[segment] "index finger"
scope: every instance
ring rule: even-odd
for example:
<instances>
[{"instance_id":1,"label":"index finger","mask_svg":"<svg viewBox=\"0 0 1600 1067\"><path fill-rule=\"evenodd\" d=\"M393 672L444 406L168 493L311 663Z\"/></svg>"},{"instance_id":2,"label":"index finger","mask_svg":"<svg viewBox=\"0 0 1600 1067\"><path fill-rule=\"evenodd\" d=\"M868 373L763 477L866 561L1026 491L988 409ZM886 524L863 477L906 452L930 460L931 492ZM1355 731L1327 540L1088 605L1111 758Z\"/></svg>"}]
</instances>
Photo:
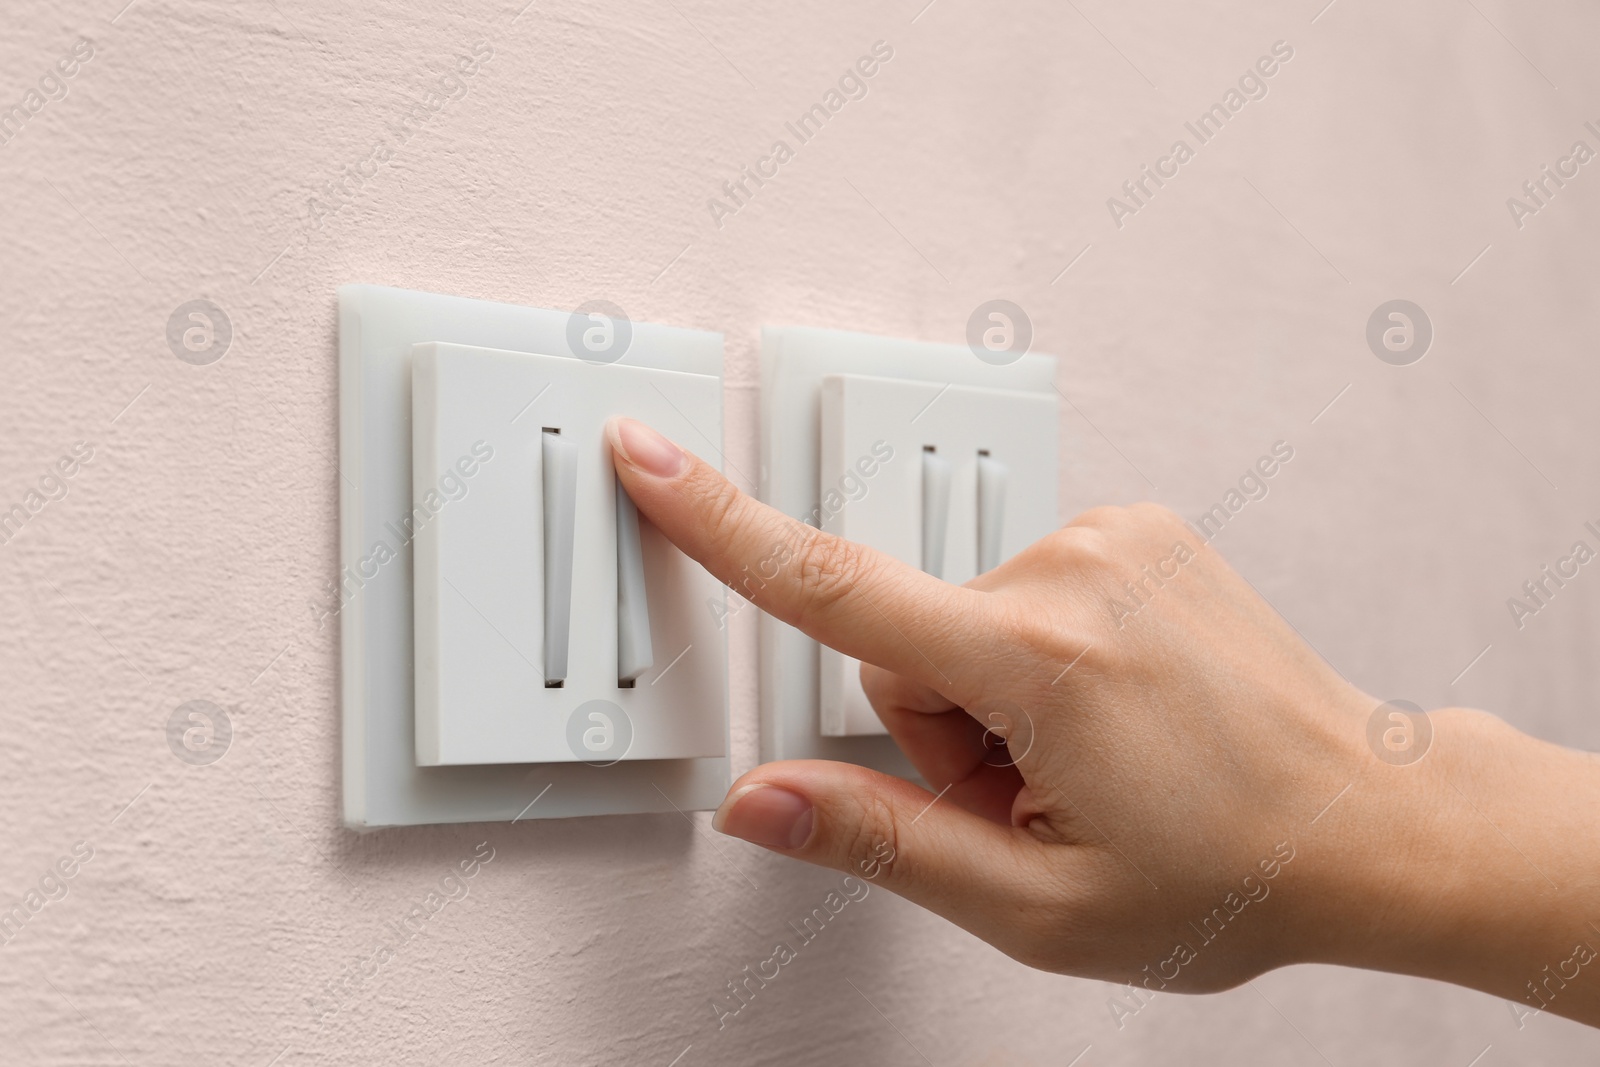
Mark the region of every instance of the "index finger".
<instances>
[{"instance_id":1,"label":"index finger","mask_svg":"<svg viewBox=\"0 0 1600 1067\"><path fill-rule=\"evenodd\" d=\"M765 611L846 655L922 681L958 702L973 695L974 632L988 609L984 593L945 583L872 548L820 531L743 494L717 470L638 421L615 417L606 425L618 476L641 512L674 544L728 586Z\"/></svg>"}]
</instances>

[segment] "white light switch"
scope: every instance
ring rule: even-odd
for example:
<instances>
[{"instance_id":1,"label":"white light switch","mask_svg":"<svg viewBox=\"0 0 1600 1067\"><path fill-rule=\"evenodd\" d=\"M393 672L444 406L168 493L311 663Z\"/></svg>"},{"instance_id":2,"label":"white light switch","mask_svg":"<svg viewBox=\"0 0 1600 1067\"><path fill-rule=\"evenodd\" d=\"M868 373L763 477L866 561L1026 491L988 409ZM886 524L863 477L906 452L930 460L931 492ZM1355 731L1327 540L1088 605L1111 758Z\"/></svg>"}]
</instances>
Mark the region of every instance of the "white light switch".
<instances>
[{"instance_id":1,"label":"white light switch","mask_svg":"<svg viewBox=\"0 0 1600 1067\"><path fill-rule=\"evenodd\" d=\"M713 332L621 319L618 314L538 308L368 285L339 289L340 583L322 620L340 632L343 818L352 829L497 820L504 823L587 815L708 810L722 801L729 783L724 589L635 517L619 493L600 427L612 411L649 419L716 464L721 456L723 339ZM414 388L415 354L436 343L433 378ZM613 342L600 365L588 345L600 333ZM566 621L566 668L553 639L560 620ZM544 585L570 574L570 595ZM546 671L564 684L546 689Z\"/></svg>"},{"instance_id":2,"label":"white light switch","mask_svg":"<svg viewBox=\"0 0 1600 1067\"><path fill-rule=\"evenodd\" d=\"M823 513L822 529L875 548L954 584L968 581L1056 528L1057 406L1054 395L882 377L832 374L821 379L821 485L831 486L859 480L861 492ZM859 684L859 661L824 646L820 651L820 723L825 736L850 736L886 733ZM859 458L891 453L870 480L862 477ZM1007 493L1007 474L1013 472L1019 486Z\"/></svg>"},{"instance_id":3,"label":"white light switch","mask_svg":"<svg viewBox=\"0 0 1600 1067\"><path fill-rule=\"evenodd\" d=\"M946 581L964 583L1057 528L1058 426L1055 358L1028 353L1002 365L980 358L970 348L803 327L768 327L762 334L762 498L786 513L879 549ZM859 688L859 664L767 616L760 619L762 759L826 759L853 762L909 777L915 773L884 730Z\"/></svg>"},{"instance_id":4,"label":"white light switch","mask_svg":"<svg viewBox=\"0 0 1600 1067\"><path fill-rule=\"evenodd\" d=\"M720 417L721 382L710 376L452 344L425 344L414 351L414 503L442 495L443 503L416 536L417 759L423 765L676 759L723 755L727 748L722 703L726 672L717 614L706 605L721 592L717 581L640 520L618 487L603 424L613 414L633 416L690 445ZM486 446L494 451L453 500L446 482L459 475L458 459ZM652 645L666 649L666 664L652 671Z\"/></svg>"}]
</instances>

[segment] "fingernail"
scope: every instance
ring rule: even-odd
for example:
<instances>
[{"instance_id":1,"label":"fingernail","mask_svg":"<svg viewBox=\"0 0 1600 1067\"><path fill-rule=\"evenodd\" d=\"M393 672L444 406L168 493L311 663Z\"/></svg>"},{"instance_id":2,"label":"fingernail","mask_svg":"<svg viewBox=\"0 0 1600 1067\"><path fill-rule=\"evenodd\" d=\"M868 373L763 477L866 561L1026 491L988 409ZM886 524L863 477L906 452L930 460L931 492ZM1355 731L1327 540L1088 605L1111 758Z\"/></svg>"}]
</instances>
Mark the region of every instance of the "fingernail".
<instances>
[{"instance_id":1,"label":"fingernail","mask_svg":"<svg viewBox=\"0 0 1600 1067\"><path fill-rule=\"evenodd\" d=\"M755 784L743 787L728 796L713 817L713 828L722 833L763 846L790 849L800 848L809 839L814 825L814 807L805 797L780 787Z\"/></svg>"},{"instance_id":2,"label":"fingernail","mask_svg":"<svg viewBox=\"0 0 1600 1067\"><path fill-rule=\"evenodd\" d=\"M662 478L676 477L683 465L684 454L675 444L651 428L633 419L617 417L610 420L607 428L611 441L626 461L647 473Z\"/></svg>"}]
</instances>

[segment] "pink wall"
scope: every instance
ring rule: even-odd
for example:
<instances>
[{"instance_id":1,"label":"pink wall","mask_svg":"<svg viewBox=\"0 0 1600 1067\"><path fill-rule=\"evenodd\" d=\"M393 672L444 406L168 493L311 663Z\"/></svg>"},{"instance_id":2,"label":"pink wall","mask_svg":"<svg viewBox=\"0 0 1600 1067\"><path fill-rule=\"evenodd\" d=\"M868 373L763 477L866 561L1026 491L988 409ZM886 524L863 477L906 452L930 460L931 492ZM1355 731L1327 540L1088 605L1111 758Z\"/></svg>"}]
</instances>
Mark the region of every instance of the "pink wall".
<instances>
[{"instance_id":1,"label":"pink wall","mask_svg":"<svg viewBox=\"0 0 1600 1067\"><path fill-rule=\"evenodd\" d=\"M0 35L0 106L39 107L0 149L0 327L8 386L0 392L0 507L40 505L0 550L0 653L4 667L0 896L53 895L0 950L0 1059L31 1063L635 1062L697 1064L922 1063L1000 1064L1090 1064L1404 1062L1565 1063L1594 1059L1600 1036L1548 1016L1518 1028L1500 1001L1408 979L1299 967L1217 998L1159 999L1116 1027L1104 985L1028 972L944 923L878 891L854 905L720 1033L710 1001L838 881L670 816L351 835L338 826L337 641L313 608L337 565L335 286L362 280L564 309L603 296L638 318L727 332L729 458L755 472L757 330L781 321L958 341L976 304L1004 296L1032 314L1039 349L1062 356L1064 506L1155 498L1197 515L1280 438L1296 457L1215 543L1347 676L1384 697L1488 706L1543 736L1600 749L1593 648L1600 579L1586 572L1518 631L1504 602L1598 519L1594 270L1600 165L1588 165L1518 229L1505 200L1600 124L1599 13L1578 1L1300 5L932 2L749 5L578 3L362 4L194 0L17 0ZM706 205L879 40L894 50L866 86L733 214ZM1400 296L1425 307L1437 338L1415 366L1380 363L1362 336L1373 308ZM236 731L222 761L198 767L173 758L164 725L190 699L224 706ZM175 307L198 297L224 307L235 333L220 362L177 360L163 333ZM756 759L754 616L739 617L732 638L736 766ZM1294 54L1206 145L1184 130L1280 40ZM1105 201L1187 135L1196 154L1119 228ZM409 137L394 126L474 45L493 54ZM414 941L387 944L408 909L475 855L474 874ZM65 481L40 480L81 442L93 455ZM57 66L84 36L93 55Z\"/></svg>"}]
</instances>

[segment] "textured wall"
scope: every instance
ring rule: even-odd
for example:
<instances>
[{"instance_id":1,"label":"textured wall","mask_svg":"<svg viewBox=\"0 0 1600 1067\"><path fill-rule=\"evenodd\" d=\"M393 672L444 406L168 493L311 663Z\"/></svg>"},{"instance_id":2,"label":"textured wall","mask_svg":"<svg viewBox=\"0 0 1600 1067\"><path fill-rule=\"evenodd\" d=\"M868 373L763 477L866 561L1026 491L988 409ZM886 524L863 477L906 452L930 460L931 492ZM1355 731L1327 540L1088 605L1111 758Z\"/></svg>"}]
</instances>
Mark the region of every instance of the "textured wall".
<instances>
[{"instance_id":1,"label":"textured wall","mask_svg":"<svg viewBox=\"0 0 1600 1067\"><path fill-rule=\"evenodd\" d=\"M1478 703L1548 738L1600 749L1593 651L1600 579L1586 569L1518 630L1505 601L1597 521L1595 232L1600 164L1585 164L1542 206L1514 218L1506 200L1580 141L1600 150L1600 16L1592 4L1346 0L1278 5L947 0L802 4L485 2L325 5L296 0L12 0L0 21L0 107L21 106L0 153L1 505L28 518L1 546L0 893L40 906L0 949L0 1059L39 1064L224 1063L1067 1064L1228 1063L1469 1063L1566 1064L1596 1057L1600 1035L1548 1016L1517 1023L1495 999L1398 977L1296 967L1216 998L1159 998L1117 1027L1103 985L1034 973L879 890L855 904L721 1032L710 1002L836 885L838 876L775 858L672 816L350 834L338 826L337 627L318 624L323 585L337 570L335 286L357 280L560 308L606 297L636 318L726 331L730 459L756 470L756 339L762 322L792 322L958 341L979 302L1006 297L1031 314L1038 348L1062 356L1064 507L1155 497L1192 515L1218 501L1277 439L1296 456L1215 542L1330 661L1369 691L1425 704ZM1377 360L1363 335L1372 309L1395 297L1422 305L1436 333L1425 359L1401 368ZM226 707L235 731L224 759L201 767L174 758L165 724L190 699ZM175 308L200 298L224 308L234 333L220 361L179 360L165 333ZM756 759L754 616L739 618L732 639L736 766ZM894 54L807 144L784 130L879 40ZM1294 52L1206 144L1184 129L1281 40ZM1195 151L1148 199L1113 214L1106 201L1184 137ZM790 157L736 212L707 205L780 138ZM393 926L441 885L457 897L408 942ZM475 73L428 92L476 47Z\"/></svg>"}]
</instances>

